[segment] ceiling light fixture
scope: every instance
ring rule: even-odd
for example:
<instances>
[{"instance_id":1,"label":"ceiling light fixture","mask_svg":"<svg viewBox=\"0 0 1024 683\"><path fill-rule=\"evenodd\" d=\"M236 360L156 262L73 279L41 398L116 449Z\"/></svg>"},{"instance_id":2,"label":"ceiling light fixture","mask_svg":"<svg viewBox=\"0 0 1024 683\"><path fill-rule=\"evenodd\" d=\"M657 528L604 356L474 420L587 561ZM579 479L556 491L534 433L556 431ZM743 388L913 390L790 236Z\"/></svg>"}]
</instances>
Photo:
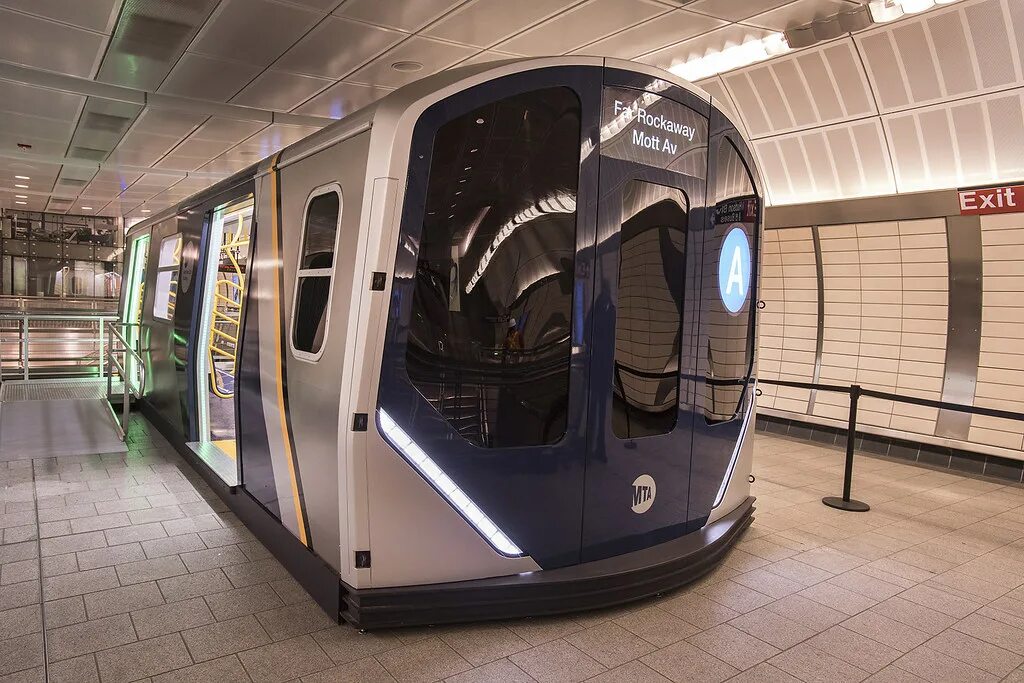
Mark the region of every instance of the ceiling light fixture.
<instances>
[{"instance_id":1,"label":"ceiling light fixture","mask_svg":"<svg viewBox=\"0 0 1024 683\"><path fill-rule=\"evenodd\" d=\"M738 45L731 46L719 51L710 51L701 57L697 57L671 67L670 71L683 78L692 82L749 65L789 51L790 47L782 33L773 33L758 39L750 40Z\"/></svg>"},{"instance_id":2,"label":"ceiling light fixture","mask_svg":"<svg viewBox=\"0 0 1024 683\"><path fill-rule=\"evenodd\" d=\"M14 196L17 199L26 199L28 198L27 195L21 195L19 194Z\"/></svg>"},{"instance_id":3,"label":"ceiling light fixture","mask_svg":"<svg viewBox=\"0 0 1024 683\"><path fill-rule=\"evenodd\" d=\"M399 61L392 64L391 66L394 70L405 73L417 72L423 69L423 64L415 61Z\"/></svg>"},{"instance_id":4,"label":"ceiling light fixture","mask_svg":"<svg viewBox=\"0 0 1024 683\"><path fill-rule=\"evenodd\" d=\"M149 213L152 211L149 209L141 209L141 212L144 213Z\"/></svg>"},{"instance_id":5,"label":"ceiling light fixture","mask_svg":"<svg viewBox=\"0 0 1024 683\"><path fill-rule=\"evenodd\" d=\"M17 179L26 180L30 180L30 176L20 175L15 175L14 178Z\"/></svg>"},{"instance_id":6,"label":"ceiling light fixture","mask_svg":"<svg viewBox=\"0 0 1024 683\"><path fill-rule=\"evenodd\" d=\"M25 205L28 203L24 201L16 201L15 203L19 205Z\"/></svg>"},{"instance_id":7,"label":"ceiling light fixture","mask_svg":"<svg viewBox=\"0 0 1024 683\"><path fill-rule=\"evenodd\" d=\"M81 209L84 210L93 210L93 207L89 206L82 206Z\"/></svg>"},{"instance_id":8,"label":"ceiling light fixture","mask_svg":"<svg viewBox=\"0 0 1024 683\"><path fill-rule=\"evenodd\" d=\"M29 186L25 184L15 184L14 186L17 188L28 189Z\"/></svg>"}]
</instances>

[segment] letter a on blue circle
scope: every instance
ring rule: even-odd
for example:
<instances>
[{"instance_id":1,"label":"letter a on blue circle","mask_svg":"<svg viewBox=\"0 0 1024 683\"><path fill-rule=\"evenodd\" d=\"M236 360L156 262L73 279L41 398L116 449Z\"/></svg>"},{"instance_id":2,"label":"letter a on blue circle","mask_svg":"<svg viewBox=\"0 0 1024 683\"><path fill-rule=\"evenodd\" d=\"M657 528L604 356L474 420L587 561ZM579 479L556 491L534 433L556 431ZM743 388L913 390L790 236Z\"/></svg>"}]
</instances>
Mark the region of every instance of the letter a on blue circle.
<instances>
[{"instance_id":1,"label":"letter a on blue circle","mask_svg":"<svg viewBox=\"0 0 1024 683\"><path fill-rule=\"evenodd\" d=\"M719 266L718 270L720 295L726 309L733 314L738 313L743 307L746 301L750 286L751 264L750 246L746 233L742 226L737 224L730 229L723 243L719 258Z\"/></svg>"}]
</instances>

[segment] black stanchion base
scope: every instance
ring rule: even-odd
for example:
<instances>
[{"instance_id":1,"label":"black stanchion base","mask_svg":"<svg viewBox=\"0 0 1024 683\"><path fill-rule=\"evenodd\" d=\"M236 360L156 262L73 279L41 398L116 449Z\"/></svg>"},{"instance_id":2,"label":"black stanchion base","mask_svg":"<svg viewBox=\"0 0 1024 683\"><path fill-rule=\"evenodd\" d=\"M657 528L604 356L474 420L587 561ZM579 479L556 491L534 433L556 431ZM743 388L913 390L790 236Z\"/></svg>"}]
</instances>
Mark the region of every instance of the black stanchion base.
<instances>
[{"instance_id":1,"label":"black stanchion base","mask_svg":"<svg viewBox=\"0 0 1024 683\"><path fill-rule=\"evenodd\" d=\"M855 512L865 512L870 510L870 506L863 502L856 500L845 500L841 497L829 496L822 499L823 504L830 507L846 511Z\"/></svg>"}]
</instances>

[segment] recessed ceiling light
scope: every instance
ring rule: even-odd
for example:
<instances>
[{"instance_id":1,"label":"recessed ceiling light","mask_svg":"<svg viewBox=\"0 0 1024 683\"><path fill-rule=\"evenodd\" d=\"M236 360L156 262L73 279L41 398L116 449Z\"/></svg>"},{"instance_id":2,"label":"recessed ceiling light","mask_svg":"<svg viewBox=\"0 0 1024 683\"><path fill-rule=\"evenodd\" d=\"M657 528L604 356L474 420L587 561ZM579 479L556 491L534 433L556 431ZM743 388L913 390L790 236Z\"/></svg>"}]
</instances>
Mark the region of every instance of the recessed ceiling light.
<instances>
[{"instance_id":1,"label":"recessed ceiling light","mask_svg":"<svg viewBox=\"0 0 1024 683\"><path fill-rule=\"evenodd\" d=\"M475 153L479 150L476 148L474 148L470 150L470 153Z\"/></svg>"},{"instance_id":2,"label":"recessed ceiling light","mask_svg":"<svg viewBox=\"0 0 1024 683\"><path fill-rule=\"evenodd\" d=\"M407 73L416 72L423 69L423 64L415 61L398 61L391 65L394 70Z\"/></svg>"},{"instance_id":3,"label":"recessed ceiling light","mask_svg":"<svg viewBox=\"0 0 1024 683\"><path fill-rule=\"evenodd\" d=\"M30 178L29 176L21 175L15 175L14 177L17 179L26 180L30 180Z\"/></svg>"},{"instance_id":4,"label":"recessed ceiling light","mask_svg":"<svg viewBox=\"0 0 1024 683\"><path fill-rule=\"evenodd\" d=\"M26 199L28 198L27 195L15 195L15 198L18 199Z\"/></svg>"},{"instance_id":5,"label":"recessed ceiling light","mask_svg":"<svg viewBox=\"0 0 1024 683\"><path fill-rule=\"evenodd\" d=\"M483 124L485 120L482 118L477 118L475 122L478 124Z\"/></svg>"},{"instance_id":6,"label":"recessed ceiling light","mask_svg":"<svg viewBox=\"0 0 1024 683\"><path fill-rule=\"evenodd\" d=\"M24 201L16 201L15 203L19 205L25 205L28 203Z\"/></svg>"},{"instance_id":7,"label":"recessed ceiling light","mask_svg":"<svg viewBox=\"0 0 1024 683\"><path fill-rule=\"evenodd\" d=\"M87 206L82 206L81 209L86 210L93 210L93 207Z\"/></svg>"},{"instance_id":8,"label":"recessed ceiling light","mask_svg":"<svg viewBox=\"0 0 1024 683\"><path fill-rule=\"evenodd\" d=\"M18 188L28 189L29 186L25 184L15 184L15 187Z\"/></svg>"},{"instance_id":9,"label":"recessed ceiling light","mask_svg":"<svg viewBox=\"0 0 1024 683\"><path fill-rule=\"evenodd\" d=\"M470 166L468 166L464 168L465 171L469 171L473 168Z\"/></svg>"},{"instance_id":10,"label":"recessed ceiling light","mask_svg":"<svg viewBox=\"0 0 1024 683\"><path fill-rule=\"evenodd\" d=\"M141 209L142 214L143 213L148 213L152 211L149 209Z\"/></svg>"}]
</instances>

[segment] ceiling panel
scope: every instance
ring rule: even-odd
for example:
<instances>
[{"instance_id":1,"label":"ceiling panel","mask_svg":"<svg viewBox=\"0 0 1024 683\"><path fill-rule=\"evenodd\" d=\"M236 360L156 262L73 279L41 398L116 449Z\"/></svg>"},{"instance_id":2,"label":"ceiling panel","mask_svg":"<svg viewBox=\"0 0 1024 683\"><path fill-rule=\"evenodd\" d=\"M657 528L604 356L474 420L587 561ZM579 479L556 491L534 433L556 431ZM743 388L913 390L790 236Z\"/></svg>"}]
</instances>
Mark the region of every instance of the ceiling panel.
<instances>
[{"instance_id":1,"label":"ceiling panel","mask_svg":"<svg viewBox=\"0 0 1024 683\"><path fill-rule=\"evenodd\" d=\"M332 84L333 80L296 74L271 69L266 71L258 77L231 101L236 104L280 111L289 111L312 97Z\"/></svg>"},{"instance_id":2,"label":"ceiling panel","mask_svg":"<svg viewBox=\"0 0 1024 683\"><path fill-rule=\"evenodd\" d=\"M98 75L98 80L149 90L156 90L220 0L189 0L169 2L165 0L133 0L125 3Z\"/></svg>"},{"instance_id":3,"label":"ceiling panel","mask_svg":"<svg viewBox=\"0 0 1024 683\"><path fill-rule=\"evenodd\" d=\"M133 129L165 135L184 137L206 120L204 116L187 112L162 109L146 108L141 113L134 124Z\"/></svg>"},{"instance_id":4,"label":"ceiling panel","mask_svg":"<svg viewBox=\"0 0 1024 683\"><path fill-rule=\"evenodd\" d=\"M505 0L471 0L423 31L424 35L481 47L489 47L502 40L565 9L572 4L563 0L519 0L512 2Z\"/></svg>"},{"instance_id":5,"label":"ceiling panel","mask_svg":"<svg viewBox=\"0 0 1024 683\"><path fill-rule=\"evenodd\" d=\"M260 69L255 65L186 53L176 65L159 90L164 93L214 101L224 102L231 98L259 73Z\"/></svg>"},{"instance_id":6,"label":"ceiling panel","mask_svg":"<svg viewBox=\"0 0 1024 683\"><path fill-rule=\"evenodd\" d=\"M673 10L641 24L580 48L576 52L582 54L608 56L629 59L675 44L692 37L726 25L725 21L703 15L680 10Z\"/></svg>"},{"instance_id":7,"label":"ceiling panel","mask_svg":"<svg viewBox=\"0 0 1024 683\"><path fill-rule=\"evenodd\" d=\"M39 116L73 122L78 114L85 101L85 97L25 85L6 81L0 81L0 110L18 114Z\"/></svg>"},{"instance_id":8,"label":"ceiling panel","mask_svg":"<svg viewBox=\"0 0 1024 683\"><path fill-rule=\"evenodd\" d=\"M67 24L99 32L108 32L112 27L111 23L122 0L0 0L0 6L14 9Z\"/></svg>"},{"instance_id":9,"label":"ceiling panel","mask_svg":"<svg viewBox=\"0 0 1024 683\"><path fill-rule=\"evenodd\" d=\"M417 0L413 2L406 0L346 0L333 14L403 31L414 32L451 9L466 1L464 0Z\"/></svg>"},{"instance_id":10,"label":"ceiling panel","mask_svg":"<svg viewBox=\"0 0 1024 683\"><path fill-rule=\"evenodd\" d=\"M240 142L269 125L261 122L243 121L215 117L211 117L191 135L191 139L201 140L222 141L233 143Z\"/></svg>"},{"instance_id":11,"label":"ceiling panel","mask_svg":"<svg viewBox=\"0 0 1024 683\"><path fill-rule=\"evenodd\" d=\"M255 161L234 160L226 158L222 156L211 161L196 170L206 173L222 173L226 176L240 171L251 165Z\"/></svg>"},{"instance_id":12,"label":"ceiling panel","mask_svg":"<svg viewBox=\"0 0 1024 683\"><path fill-rule=\"evenodd\" d=\"M0 59L14 63L81 77L91 77L106 41L106 35L68 26L36 17L0 8L0 24L3 28L4 36L0 43Z\"/></svg>"},{"instance_id":13,"label":"ceiling panel","mask_svg":"<svg viewBox=\"0 0 1024 683\"><path fill-rule=\"evenodd\" d=\"M0 111L0 129L16 137L39 138L61 142L66 144L74 130L74 124L67 121L4 112Z\"/></svg>"},{"instance_id":14,"label":"ceiling panel","mask_svg":"<svg viewBox=\"0 0 1024 683\"><path fill-rule=\"evenodd\" d=\"M348 80L378 87L395 88L418 79L425 75L438 71L475 54L478 50L468 47L415 36L389 51L379 59L356 71ZM425 65L421 72L410 73L397 71L390 66L401 61L414 61Z\"/></svg>"},{"instance_id":15,"label":"ceiling panel","mask_svg":"<svg viewBox=\"0 0 1024 683\"><path fill-rule=\"evenodd\" d=\"M787 4L793 0L697 0L685 6L687 9L730 21L741 21L747 18Z\"/></svg>"},{"instance_id":16,"label":"ceiling panel","mask_svg":"<svg viewBox=\"0 0 1024 683\"><path fill-rule=\"evenodd\" d=\"M594 36L605 36L669 11L666 6L651 0L590 0L569 10L496 46L499 50L526 55L537 56L567 53L592 41Z\"/></svg>"},{"instance_id":17,"label":"ceiling panel","mask_svg":"<svg viewBox=\"0 0 1024 683\"><path fill-rule=\"evenodd\" d=\"M340 79L360 65L405 38L407 34L338 17L329 17L322 22L276 62L275 68L298 73Z\"/></svg>"},{"instance_id":18,"label":"ceiling panel","mask_svg":"<svg viewBox=\"0 0 1024 683\"><path fill-rule=\"evenodd\" d=\"M337 119L347 115L370 104L390 92L391 89L370 86L345 82L339 82L294 110L296 114L323 116Z\"/></svg>"},{"instance_id":19,"label":"ceiling panel","mask_svg":"<svg viewBox=\"0 0 1024 683\"><path fill-rule=\"evenodd\" d=\"M325 13L267 0L227 0L220 5L189 47L190 52L246 62L265 68L304 35L323 17Z\"/></svg>"},{"instance_id":20,"label":"ceiling panel","mask_svg":"<svg viewBox=\"0 0 1024 683\"><path fill-rule=\"evenodd\" d=\"M491 50L485 50L455 64L453 68L477 64L521 58L519 55L515 55L503 53Z\"/></svg>"}]
</instances>

